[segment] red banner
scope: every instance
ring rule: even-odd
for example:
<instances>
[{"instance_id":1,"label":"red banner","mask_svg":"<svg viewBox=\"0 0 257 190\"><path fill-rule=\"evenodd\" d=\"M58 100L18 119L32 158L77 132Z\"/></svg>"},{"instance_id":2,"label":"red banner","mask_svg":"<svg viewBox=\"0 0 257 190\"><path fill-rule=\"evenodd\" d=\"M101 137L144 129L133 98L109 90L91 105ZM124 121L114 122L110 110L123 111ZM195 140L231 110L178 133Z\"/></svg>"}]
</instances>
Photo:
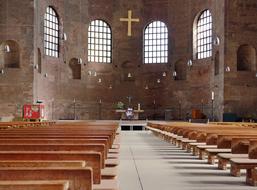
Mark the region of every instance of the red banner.
<instances>
[{"instance_id":1,"label":"red banner","mask_svg":"<svg viewBox=\"0 0 257 190\"><path fill-rule=\"evenodd\" d=\"M44 119L45 114L44 113L44 105L24 105L23 110L23 118L26 119Z\"/></svg>"}]
</instances>

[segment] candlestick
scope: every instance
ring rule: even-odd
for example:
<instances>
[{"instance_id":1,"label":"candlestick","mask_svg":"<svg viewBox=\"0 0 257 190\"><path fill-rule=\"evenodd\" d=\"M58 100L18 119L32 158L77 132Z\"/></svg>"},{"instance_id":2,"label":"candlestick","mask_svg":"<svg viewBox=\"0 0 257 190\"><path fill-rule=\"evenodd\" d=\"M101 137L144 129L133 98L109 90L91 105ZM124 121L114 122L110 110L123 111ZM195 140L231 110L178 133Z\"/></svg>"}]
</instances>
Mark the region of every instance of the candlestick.
<instances>
[{"instance_id":1,"label":"candlestick","mask_svg":"<svg viewBox=\"0 0 257 190\"><path fill-rule=\"evenodd\" d=\"M214 92L212 90L212 99L210 100L214 100Z\"/></svg>"}]
</instances>

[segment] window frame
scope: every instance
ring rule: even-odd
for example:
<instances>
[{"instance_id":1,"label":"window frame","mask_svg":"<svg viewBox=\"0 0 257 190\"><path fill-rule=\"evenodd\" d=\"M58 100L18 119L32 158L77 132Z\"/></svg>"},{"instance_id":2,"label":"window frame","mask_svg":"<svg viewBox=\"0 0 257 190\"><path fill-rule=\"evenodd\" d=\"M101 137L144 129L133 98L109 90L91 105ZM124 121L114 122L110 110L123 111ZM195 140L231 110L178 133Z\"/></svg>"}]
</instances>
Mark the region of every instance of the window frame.
<instances>
[{"instance_id":1,"label":"window frame","mask_svg":"<svg viewBox=\"0 0 257 190\"><path fill-rule=\"evenodd\" d=\"M143 36L143 64L167 64L169 59L169 53L168 55L169 49L169 31L167 26L165 22L159 20L155 20L153 21L148 23L144 29Z\"/></svg>"},{"instance_id":2,"label":"window frame","mask_svg":"<svg viewBox=\"0 0 257 190\"><path fill-rule=\"evenodd\" d=\"M43 29L44 39L44 54L51 57L59 58L60 50L60 24L59 17L56 10L51 6L48 6L46 9L44 16L44 25Z\"/></svg>"},{"instance_id":3,"label":"window frame","mask_svg":"<svg viewBox=\"0 0 257 190\"><path fill-rule=\"evenodd\" d=\"M213 56L213 18L210 10L209 9L205 9L197 16L195 28L194 27L195 33L195 42L194 40L195 46L195 58L198 60L205 59L209 58Z\"/></svg>"},{"instance_id":4,"label":"window frame","mask_svg":"<svg viewBox=\"0 0 257 190\"><path fill-rule=\"evenodd\" d=\"M113 44L112 45L113 42L112 37L113 39L112 29L108 22L102 19L94 19L96 20L91 20L88 27L88 62L91 63L112 64ZM93 30L90 29L93 28ZM95 53L98 52L97 54Z\"/></svg>"}]
</instances>

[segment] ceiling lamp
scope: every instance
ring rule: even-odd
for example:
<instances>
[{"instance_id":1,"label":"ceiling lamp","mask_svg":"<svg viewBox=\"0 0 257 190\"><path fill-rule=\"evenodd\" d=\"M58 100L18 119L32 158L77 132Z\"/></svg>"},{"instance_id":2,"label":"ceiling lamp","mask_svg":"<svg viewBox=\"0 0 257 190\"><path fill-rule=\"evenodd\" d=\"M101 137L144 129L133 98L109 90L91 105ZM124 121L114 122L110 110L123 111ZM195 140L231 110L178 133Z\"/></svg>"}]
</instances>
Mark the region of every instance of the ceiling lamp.
<instances>
[{"instance_id":1,"label":"ceiling lamp","mask_svg":"<svg viewBox=\"0 0 257 190\"><path fill-rule=\"evenodd\" d=\"M175 79L177 76L177 72L175 70L173 73L173 78Z\"/></svg>"},{"instance_id":2,"label":"ceiling lamp","mask_svg":"<svg viewBox=\"0 0 257 190\"><path fill-rule=\"evenodd\" d=\"M145 87L145 90L148 90L149 88L149 86L147 84Z\"/></svg>"},{"instance_id":3,"label":"ceiling lamp","mask_svg":"<svg viewBox=\"0 0 257 190\"><path fill-rule=\"evenodd\" d=\"M163 72L162 76L165 77L167 76L167 73L165 72Z\"/></svg>"},{"instance_id":4,"label":"ceiling lamp","mask_svg":"<svg viewBox=\"0 0 257 190\"><path fill-rule=\"evenodd\" d=\"M62 38L63 41L67 41L67 34L65 33L63 33Z\"/></svg>"},{"instance_id":5,"label":"ceiling lamp","mask_svg":"<svg viewBox=\"0 0 257 190\"><path fill-rule=\"evenodd\" d=\"M11 49L10 51L10 46L9 45L5 45L4 48L4 52L6 53L10 53Z\"/></svg>"},{"instance_id":6,"label":"ceiling lamp","mask_svg":"<svg viewBox=\"0 0 257 190\"><path fill-rule=\"evenodd\" d=\"M100 77L98 80L98 83L102 83L102 79Z\"/></svg>"},{"instance_id":7,"label":"ceiling lamp","mask_svg":"<svg viewBox=\"0 0 257 190\"><path fill-rule=\"evenodd\" d=\"M229 66L227 66L225 70L226 72L230 72L231 70Z\"/></svg>"},{"instance_id":8,"label":"ceiling lamp","mask_svg":"<svg viewBox=\"0 0 257 190\"><path fill-rule=\"evenodd\" d=\"M191 59L190 60L189 59L187 63L188 67L192 68L191 67L193 66L193 63Z\"/></svg>"},{"instance_id":9,"label":"ceiling lamp","mask_svg":"<svg viewBox=\"0 0 257 190\"><path fill-rule=\"evenodd\" d=\"M82 58L79 58L78 60L78 64L83 64L83 62Z\"/></svg>"},{"instance_id":10,"label":"ceiling lamp","mask_svg":"<svg viewBox=\"0 0 257 190\"><path fill-rule=\"evenodd\" d=\"M161 79L157 79L157 83L161 83Z\"/></svg>"},{"instance_id":11,"label":"ceiling lamp","mask_svg":"<svg viewBox=\"0 0 257 190\"><path fill-rule=\"evenodd\" d=\"M213 45L218 46L220 45L220 40L218 36L214 37L213 41Z\"/></svg>"},{"instance_id":12,"label":"ceiling lamp","mask_svg":"<svg viewBox=\"0 0 257 190\"><path fill-rule=\"evenodd\" d=\"M132 78L132 74L130 73L128 73L128 78Z\"/></svg>"}]
</instances>

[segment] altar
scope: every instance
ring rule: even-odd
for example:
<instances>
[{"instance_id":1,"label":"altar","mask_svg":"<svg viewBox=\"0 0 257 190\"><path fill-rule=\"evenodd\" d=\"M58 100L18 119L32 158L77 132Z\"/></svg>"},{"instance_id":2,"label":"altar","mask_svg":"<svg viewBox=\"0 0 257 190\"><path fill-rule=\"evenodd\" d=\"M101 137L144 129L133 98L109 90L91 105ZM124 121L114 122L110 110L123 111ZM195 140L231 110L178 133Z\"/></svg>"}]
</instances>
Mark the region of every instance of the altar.
<instances>
[{"instance_id":1,"label":"altar","mask_svg":"<svg viewBox=\"0 0 257 190\"><path fill-rule=\"evenodd\" d=\"M123 120L139 120L140 116L139 118L140 114L144 113L144 110L132 110L133 115L132 118L128 118L127 113L128 110L116 110L116 113L120 114L120 119Z\"/></svg>"}]
</instances>

